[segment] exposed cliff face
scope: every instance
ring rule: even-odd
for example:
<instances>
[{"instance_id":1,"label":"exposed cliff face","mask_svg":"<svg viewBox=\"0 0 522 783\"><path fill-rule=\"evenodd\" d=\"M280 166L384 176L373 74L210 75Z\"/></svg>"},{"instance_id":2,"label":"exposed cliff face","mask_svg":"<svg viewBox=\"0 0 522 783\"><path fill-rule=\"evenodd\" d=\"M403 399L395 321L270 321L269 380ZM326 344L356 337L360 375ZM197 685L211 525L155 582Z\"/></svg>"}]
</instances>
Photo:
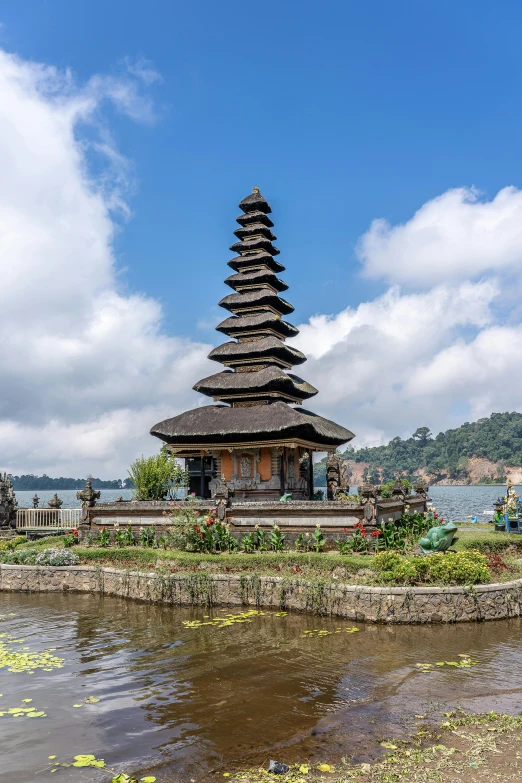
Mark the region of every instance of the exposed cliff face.
<instances>
[{"instance_id":1,"label":"exposed cliff face","mask_svg":"<svg viewBox=\"0 0 522 783\"><path fill-rule=\"evenodd\" d=\"M415 475L424 478L430 485L458 486L481 484L484 478L490 479L492 483L505 484L505 480L498 479L504 476L514 484L522 484L522 466L508 466L501 462L496 462L483 458L473 457L468 459L463 467L463 476L459 478L450 478L449 471L443 473L443 477L436 481L434 476L429 473L425 467L421 467L415 471ZM364 481L364 473L369 467L369 463L348 461L346 463L351 474L349 480L350 486L360 486Z\"/></svg>"}]
</instances>

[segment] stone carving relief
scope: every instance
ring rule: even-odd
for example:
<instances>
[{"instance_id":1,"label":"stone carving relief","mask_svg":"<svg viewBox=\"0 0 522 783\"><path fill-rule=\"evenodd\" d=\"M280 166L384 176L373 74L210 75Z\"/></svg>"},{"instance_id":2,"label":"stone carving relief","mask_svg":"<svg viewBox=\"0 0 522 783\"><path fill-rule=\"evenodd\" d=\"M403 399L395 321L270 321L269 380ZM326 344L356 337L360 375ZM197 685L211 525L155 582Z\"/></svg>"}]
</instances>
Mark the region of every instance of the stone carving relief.
<instances>
[{"instance_id":1,"label":"stone carving relief","mask_svg":"<svg viewBox=\"0 0 522 783\"><path fill-rule=\"evenodd\" d=\"M251 457L247 455L240 456L240 474L241 478L251 478L252 468Z\"/></svg>"}]
</instances>

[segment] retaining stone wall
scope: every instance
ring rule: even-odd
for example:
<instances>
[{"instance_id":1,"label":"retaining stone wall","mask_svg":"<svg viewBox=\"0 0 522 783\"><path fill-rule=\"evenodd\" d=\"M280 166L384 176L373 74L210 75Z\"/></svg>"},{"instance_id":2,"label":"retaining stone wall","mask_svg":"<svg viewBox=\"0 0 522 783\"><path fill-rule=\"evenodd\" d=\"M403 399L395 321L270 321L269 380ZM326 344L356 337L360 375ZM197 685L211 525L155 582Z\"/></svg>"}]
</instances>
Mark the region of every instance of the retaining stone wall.
<instances>
[{"instance_id":1,"label":"retaining stone wall","mask_svg":"<svg viewBox=\"0 0 522 783\"><path fill-rule=\"evenodd\" d=\"M467 587L384 588L337 584L319 580L313 581L251 575L219 575L200 572L174 574L165 576L152 572L140 572L91 566L51 567L0 565L0 591L33 592L88 592L177 605L209 606L213 605L273 607L327 614L359 622L414 623L481 621L521 616L522 612L522 579L507 583Z\"/></svg>"}]
</instances>

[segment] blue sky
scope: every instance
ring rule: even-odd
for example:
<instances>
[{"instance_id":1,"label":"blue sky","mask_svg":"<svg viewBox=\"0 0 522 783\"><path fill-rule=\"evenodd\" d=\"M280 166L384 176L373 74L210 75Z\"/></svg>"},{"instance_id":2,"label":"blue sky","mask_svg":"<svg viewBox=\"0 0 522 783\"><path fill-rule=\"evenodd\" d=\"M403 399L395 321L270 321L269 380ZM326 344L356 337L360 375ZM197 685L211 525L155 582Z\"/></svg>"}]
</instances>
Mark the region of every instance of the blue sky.
<instances>
[{"instance_id":1,"label":"blue sky","mask_svg":"<svg viewBox=\"0 0 522 783\"><path fill-rule=\"evenodd\" d=\"M0 10L0 260L6 305L0 316L0 336L10 356L24 358L0 369L0 381L8 392L0 406L0 435L9 453L7 469L123 475L131 458L157 448L147 429L159 419L207 401L189 391L192 383L218 368L205 360L210 346L220 341L212 326L224 315L216 303L224 294L238 201L256 184L270 201L296 325L302 327L298 345L310 358L301 373L321 390L310 407L357 432L356 445L378 443L428 424L435 432L497 410L521 409L512 379L512 347L522 336L522 310L519 299L522 254L521 49L522 4L505 0L323 2L267 0L262 6L229 0L223 2L6 0Z\"/></svg>"},{"instance_id":2,"label":"blue sky","mask_svg":"<svg viewBox=\"0 0 522 783\"><path fill-rule=\"evenodd\" d=\"M424 202L450 188L474 184L490 196L505 184L521 184L520 140L522 123L520 34L522 7L519 2L400 2L303 2L268 0L260 7L239 2L152 2L61 0L16 2L2 3L2 45L26 58L73 69L81 80L100 72L117 72L122 59L149 58L163 79L152 87L159 117L154 125L132 125L115 113L111 124L120 149L131 160L138 190L129 202L134 214L116 242L117 261L125 270L122 280L132 289L145 291L165 302L167 324L178 333L212 339L195 328L221 297L238 200L257 184L273 204L276 227L299 320L318 312L335 312L383 289L381 285L361 280L353 246L375 217L385 217L393 223L405 221Z\"/></svg>"}]
</instances>

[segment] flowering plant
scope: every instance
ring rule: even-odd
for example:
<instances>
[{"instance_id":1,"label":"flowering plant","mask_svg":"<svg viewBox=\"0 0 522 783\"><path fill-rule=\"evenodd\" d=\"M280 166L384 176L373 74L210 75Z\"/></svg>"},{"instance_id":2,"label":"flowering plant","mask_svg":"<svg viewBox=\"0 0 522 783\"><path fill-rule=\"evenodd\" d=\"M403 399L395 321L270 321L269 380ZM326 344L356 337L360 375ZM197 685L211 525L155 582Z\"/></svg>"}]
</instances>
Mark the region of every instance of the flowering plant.
<instances>
[{"instance_id":1,"label":"flowering plant","mask_svg":"<svg viewBox=\"0 0 522 783\"><path fill-rule=\"evenodd\" d=\"M96 544L102 547L109 547L111 538L110 533L104 525L100 530L95 540Z\"/></svg>"},{"instance_id":2,"label":"flowering plant","mask_svg":"<svg viewBox=\"0 0 522 783\"><path fill-rule=\"evenodd\" d=\"M64 547L72 547L78 543L78 528L73 528L67 532L64 536Z\"/></svg>"},{"instance_id":3,"label":"flowering plant","mask_svg":"<svg viewBox=\"0 0 522 783\"><path fill-rule=\"evenodd\" d=\"M63 549L55 548L45 549L35 557L35 565L66 566L70 566L75 565L79 562L79 558L77 554L66 548Z\"/></svg>"}]
</instances>

